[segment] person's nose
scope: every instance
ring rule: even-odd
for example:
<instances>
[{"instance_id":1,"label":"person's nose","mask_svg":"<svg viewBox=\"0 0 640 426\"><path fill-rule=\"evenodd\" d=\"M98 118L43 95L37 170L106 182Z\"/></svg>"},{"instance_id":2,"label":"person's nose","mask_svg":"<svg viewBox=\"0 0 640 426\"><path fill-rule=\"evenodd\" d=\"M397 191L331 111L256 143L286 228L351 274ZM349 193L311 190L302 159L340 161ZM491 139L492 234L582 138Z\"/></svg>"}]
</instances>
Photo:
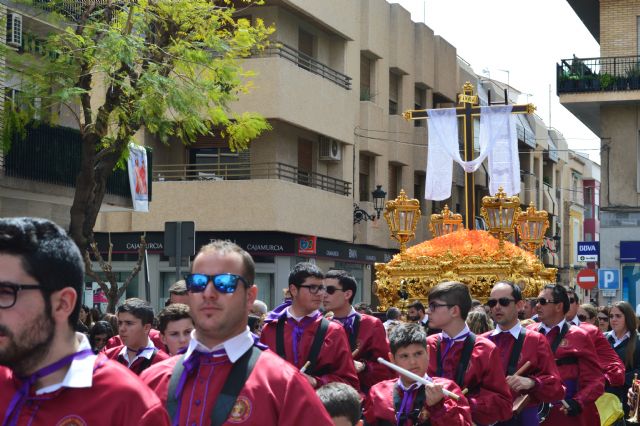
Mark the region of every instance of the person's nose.
<instances>
[{"instance_id":1,"label":"person's nose","mask_svg":"<svg viewBox=\"0 0 640 426\"><path fill-rule=\"evenodd\" d=\"M213 282L210 280L207 284L203 293L203 297L208 298L210 298L214 299L218 297L219 293L215 288Z\"/></svg>"}]
</instances>

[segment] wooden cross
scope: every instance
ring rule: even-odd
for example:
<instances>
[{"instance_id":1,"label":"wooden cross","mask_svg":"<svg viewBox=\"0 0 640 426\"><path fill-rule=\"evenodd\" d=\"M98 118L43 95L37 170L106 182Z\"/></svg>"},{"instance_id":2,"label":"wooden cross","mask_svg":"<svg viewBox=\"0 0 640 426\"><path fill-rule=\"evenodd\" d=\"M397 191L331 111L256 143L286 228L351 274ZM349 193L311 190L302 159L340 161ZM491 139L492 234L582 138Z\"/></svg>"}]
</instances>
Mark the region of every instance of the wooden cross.
<instances>
[{"instance_id":1,"label":"wooden cross","mask_svg":"<svg viewBox=\"0 0 640 426\"><path fill-rule=\"evenodd\" d=\"M481 108L478 104L478 96L474 94L474 87L470 82L466 82L463 86L463 93L458 95L458 107L456 107L456 115L462 118L464 131L464 161L472 161L474 149L473 145L474 138L473 125L473 117L481 116ZM465 172L465 223L468 229L472 230L475 229L475 192L474 173ZM407 120L419 120L428 118L428 110L408 110L403 113L403 117ZM517 114L530 114L534 112L536 108L533 104L515 104L511 112Z\"/></svg>"}]
</instances>

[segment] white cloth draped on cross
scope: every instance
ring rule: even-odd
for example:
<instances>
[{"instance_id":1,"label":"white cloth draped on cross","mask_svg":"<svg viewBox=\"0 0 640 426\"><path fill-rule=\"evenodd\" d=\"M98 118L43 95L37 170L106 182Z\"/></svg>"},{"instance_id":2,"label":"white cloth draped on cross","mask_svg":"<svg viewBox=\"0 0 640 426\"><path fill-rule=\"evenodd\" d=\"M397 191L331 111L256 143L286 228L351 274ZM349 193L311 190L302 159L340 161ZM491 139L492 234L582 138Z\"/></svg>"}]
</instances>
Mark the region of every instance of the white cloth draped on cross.
<instances>
[{"instance_id":1,"label":"white cloth draped on cross","mask_svg":"<svg viewBox=\"0 0 640 426\"><path fill-rule=\"evenodd\" d=\"M425 193L425 199L438 201L448 199L451 195L453 165L452 160L460 164L467 173L475 172L480 166L484 160L488 158L489 187L490 192L493 196L501 185L505 192L512 195L520 193L520 169L518 153L515 119L512 113L512 105L503 106L481 107L480 122L480 153L477 158L467 162L461 159L458 141L458 120L455 108L439 109L428 110L428 127L429 135Z\"/></svg>"}]
</instances>

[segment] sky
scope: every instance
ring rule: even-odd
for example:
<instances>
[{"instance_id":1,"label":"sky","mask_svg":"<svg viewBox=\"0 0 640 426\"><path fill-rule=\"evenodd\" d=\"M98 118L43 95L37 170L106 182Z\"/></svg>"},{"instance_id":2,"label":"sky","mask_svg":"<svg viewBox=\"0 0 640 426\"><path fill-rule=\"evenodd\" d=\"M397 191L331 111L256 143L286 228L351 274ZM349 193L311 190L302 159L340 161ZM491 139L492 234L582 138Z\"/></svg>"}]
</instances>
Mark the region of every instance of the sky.
<instances>
[{"instance_id":1,"label":"sky","mask_svg":"<svg viewBox=\"0 0 640 426\"><path fill-rule=\"evenodd\" d=\"M521 92L531 94L527 99L537 107L536 112L548 126L552 126L562 133L571 149L588 154L589 158L599 163L599 139L564 107L559 102L556 93L555 65L562 59L570 58L574 55L584 58L600 57L600 52L598 44L569 5L566 0L538 0L534 1L510 0L389 0L390 3L399 3L410 12L413 22L423 22L457 49L457 55L472 65L476 74L508 83ZM487 68L489 75L483 72Z\"/></svg>"}]
</instances>

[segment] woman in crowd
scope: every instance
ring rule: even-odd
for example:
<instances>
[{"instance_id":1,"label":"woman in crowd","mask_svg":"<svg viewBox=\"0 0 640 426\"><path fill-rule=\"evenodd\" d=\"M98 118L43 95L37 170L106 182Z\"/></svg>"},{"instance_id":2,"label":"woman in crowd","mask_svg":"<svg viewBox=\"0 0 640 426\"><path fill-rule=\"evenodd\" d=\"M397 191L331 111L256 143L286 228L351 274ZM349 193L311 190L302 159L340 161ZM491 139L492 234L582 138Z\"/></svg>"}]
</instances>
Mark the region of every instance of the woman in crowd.
<instances>
[{"instance_id":1,"label":"woman in crowd","mask_svg":"<svg viewBox=\"0 0 640 426\"><path fill-rule=\"evenodd\" d=\"M597 320L598 318L598 324L597 324L601 332L605 333L611 330L610 324L609 321L609 309L608 307L600 306L598 309Z\"/></svg>"},{"instance_id":2,"label":"woman in crowd","mask_svg":"<svg viewBox=\"0 0 640 426\"><path fill-rule=\"evenodd\" d=\"M612 330L605 335L615 351L625 364L625 382L624 386L616 387L607 387L605 392L610 392L618 396L623 405L625 413L625 419L628 415L627 393L632 384L634 373L640 373L640 343L637 332L637 322L634 309L627 301L620 301L613 304L610 310L610 323Z\"/></svg>"},{"instance_id":3,"label":"woman in crowd","mask_svg":"<svg viewBox=\"0 0 640 426\"><path fill-rule=\"evenodd\" d=\"M586 322L595 326L598 327L597 309L590 303L586 303L579 306L577 312L578 319L582 322Z\"/></svg>"},{"instance_id":4,"label":"woman in crowd","mask_svg":"<svg viewBox=\"0 0 640 426\"><path fill-rule=\"evenodd\" d=\"M114 335L113 330L110 324L106 321L97 321L92 327L89 333L89 340L93 351L96 353L100 352L105 346L108 340Z\"/></svg>"},{"instance_id":5,"label":"woman in crowd","mask_svg":"<svg viewBox=\"0 0 640 426\"><path fill-rule=\"evenodd\" d=\"M493 323L492 321L482 308L478 308L469 312L467 317L466 322L470 330L477 335L481 334L494 329Z\"/></svg>"}]
</instances>

